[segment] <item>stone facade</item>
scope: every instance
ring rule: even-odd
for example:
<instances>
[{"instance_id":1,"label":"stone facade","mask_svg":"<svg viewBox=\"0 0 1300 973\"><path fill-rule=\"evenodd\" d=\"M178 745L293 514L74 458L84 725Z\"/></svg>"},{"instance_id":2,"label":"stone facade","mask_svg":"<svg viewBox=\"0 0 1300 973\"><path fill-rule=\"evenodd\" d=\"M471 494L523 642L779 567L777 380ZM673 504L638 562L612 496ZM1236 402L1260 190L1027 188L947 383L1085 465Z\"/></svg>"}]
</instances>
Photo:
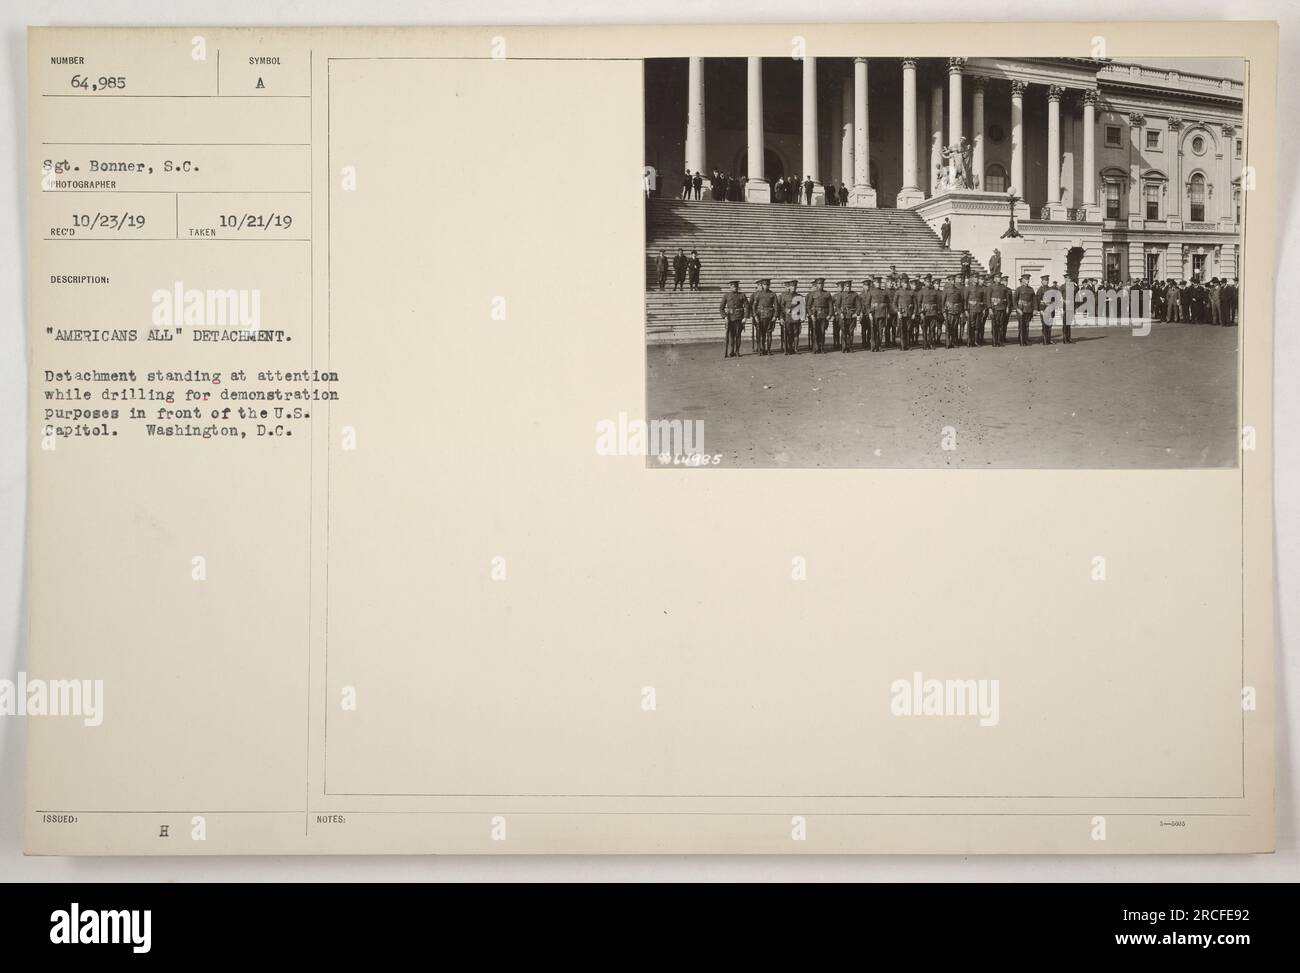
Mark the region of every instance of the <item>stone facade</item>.
<instances>
[{"instance_id":1,"label":"stone facade","mask_svg":"<svg viewBox=\"0 0 1300 973\"><path fill-rule=\"evenodd\" d=\"M953 245L984 259L999 245L1005 271L1119 278L1237 276L1245 153L1242 83L1233 80L1145 65L1081 58L953 58L697 58L646 61L646 162L657 169L662 195L676 195L685 167L707 175L715 169L741 177L749 202L770 201L770 184L780 175L812 176L821 203L825 185L847 186L851 205L917 208L934 227L949 219ZM970 146L970 185L949 186L940 153L964 137ZM999 243L1013 205L1006 190L1015 190L1018 236Z\"/></svg>"}]
</instances>

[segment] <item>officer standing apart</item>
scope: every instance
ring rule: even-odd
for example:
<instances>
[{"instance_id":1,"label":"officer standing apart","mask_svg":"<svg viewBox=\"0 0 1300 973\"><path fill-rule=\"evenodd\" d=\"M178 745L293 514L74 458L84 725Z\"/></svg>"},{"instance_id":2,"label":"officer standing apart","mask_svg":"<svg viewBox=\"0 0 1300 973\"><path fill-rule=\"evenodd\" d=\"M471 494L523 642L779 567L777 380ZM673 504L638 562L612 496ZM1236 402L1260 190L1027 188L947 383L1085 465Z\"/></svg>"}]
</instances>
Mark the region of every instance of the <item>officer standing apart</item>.
<instances>
[{"instance_id":1,"label":"officer standing apart","mask_svg":"<svg viewBox=\"0 0 1300 973\"><path fill-rule=\"evenodd\" d=\"M740 280L733 280L729 282L731 290L723 295L720 307L720 313L723 318L726 329L726 349L723 357L739 357L743 324L747 308L747 301L740 291Z\"/></svg>"}]
</instances>

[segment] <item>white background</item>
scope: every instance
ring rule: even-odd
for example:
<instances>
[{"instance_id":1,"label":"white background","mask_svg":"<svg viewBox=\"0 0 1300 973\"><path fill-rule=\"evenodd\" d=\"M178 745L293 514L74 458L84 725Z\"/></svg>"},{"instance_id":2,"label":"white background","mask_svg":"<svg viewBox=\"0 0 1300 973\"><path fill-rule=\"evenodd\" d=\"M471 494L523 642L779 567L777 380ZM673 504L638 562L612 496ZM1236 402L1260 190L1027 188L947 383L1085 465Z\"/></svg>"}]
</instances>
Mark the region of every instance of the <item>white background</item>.
<instances>
[{"instance_id":1,"label":"white background","mask_svg":"<svg viewBox=\"0 0 1300 973\"><path fill-rule=\"evenodd\" d=\"M91 859L24 858L21 853L22 792L25 728L21 719L0 717L0 881L222 880L669 880L810 881L894 880L1271 881L1300 879L1295 758L1300 740L1300 658L1295 635L1300 618L1300 446L1295 430L1300 384L1294 380L1300 343L1285 303L1299 277L1300 222L1289 188L1297 186L1300 69L1300 7L1291 0L1185 0L1134 4L1131 0L1095 0L1086 6L1005 0L995 5L935 0L820 1L815 7L765 0L660 0L645 2L462 0L422 3L399 0L269 4L264 0L106 0L98 3L9 0L0 9L2 88L0 99L0 193L6 218L0 223L0 678L14 679L25 666L24 575L27 446L25 277L26 201L26 26L31 25L311 25L390 24L787 23L799 17L825 22L1003 20L1212 20L1235 19L1278 20L1281 24L1279 115L1279 297L1275 341L1276 527L1278 631L1277 854L1268 856L1037 858L867 857L637 858L113 858Z\"/></svg>"}]
</instances>

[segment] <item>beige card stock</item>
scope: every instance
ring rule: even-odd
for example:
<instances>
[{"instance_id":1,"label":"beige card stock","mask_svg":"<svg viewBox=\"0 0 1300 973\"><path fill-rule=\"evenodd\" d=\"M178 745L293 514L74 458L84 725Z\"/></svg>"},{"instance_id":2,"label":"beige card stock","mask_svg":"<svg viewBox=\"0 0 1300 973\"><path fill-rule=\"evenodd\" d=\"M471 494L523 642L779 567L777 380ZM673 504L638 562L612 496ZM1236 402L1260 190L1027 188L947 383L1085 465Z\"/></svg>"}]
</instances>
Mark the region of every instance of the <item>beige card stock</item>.
<instances>
[{"instance_id":1,"label":"beige card stock","mask_svg":"<svg viewBox=\"0 0 1300 973\"><path fill-rule=\"evenodd\" d=\"M33 854L479 853L1262 853L1273 848L1272 295L1274 286L1276 31L1272 25L1106 23L511 29L33 29L29 35L30 637L25 685L10 700L30 708L26 847ZM856 56L886 77L903 59L1236 59L1244 66L1240 308L1233 348L1209 354L1238 390L1219 426L1245 430L1230 467L1007 469L1007 463L661 464L630 440L661 399L648 368L666 346L647 331L647 260L671 200L647 199L648 59L704 58L714 144L745 142L745 58L763 57L772 145L796 125L792 37L825 72L820 85L851 78ZM742 368L724 373L716 261L706 265L711 343L682 340L675 418L703 418L705 454L744 434L767 386L819 369L859 369L862 411L872 413L872 370L957 352L856 352L842 360L754 356L744 332ZM1133 401L1133 413L1169 408L1182 372L1164 370ZM1154 227L1098 218L1102 244L1153 239ZM885 154L903 104L873 98ZM1077 373L1106 375L1088 340L1069 347ZM815 410L815 371L779 409ZM1164 176L1180 199L1194 166ZM735 151L705 163L743 172Z\"/></svg>"}]
</instances>

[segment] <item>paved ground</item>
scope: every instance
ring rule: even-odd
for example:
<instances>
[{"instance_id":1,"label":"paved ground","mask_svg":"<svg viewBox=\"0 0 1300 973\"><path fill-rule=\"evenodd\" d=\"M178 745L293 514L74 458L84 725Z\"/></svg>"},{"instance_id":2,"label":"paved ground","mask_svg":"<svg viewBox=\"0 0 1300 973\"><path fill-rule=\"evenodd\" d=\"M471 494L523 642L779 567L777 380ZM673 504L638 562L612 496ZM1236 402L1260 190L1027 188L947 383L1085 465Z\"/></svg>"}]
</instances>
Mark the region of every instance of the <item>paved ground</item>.
<instances>
[{"instance_id":1,"label":"paved ground","mask_svg":"<svg viewBox=\"0 0 1300 973\"><path fill-rule=\"evenodd\" d=\"M649 419L704 419L704 453L722 453L722 467L825 467L1186 468L1235 466L1238 442L1236 389L1238 329L1199 325L1155 325L1146 337L1116 328L1074 329L1075 345L1017 347L1013 325L1006 348L867 352L758 356L751 352L747 325L742 358L724 360L722 343L647 346ZM945 425L956 430L957 450L941 449Z\"/></svg>"}]
</instances>

